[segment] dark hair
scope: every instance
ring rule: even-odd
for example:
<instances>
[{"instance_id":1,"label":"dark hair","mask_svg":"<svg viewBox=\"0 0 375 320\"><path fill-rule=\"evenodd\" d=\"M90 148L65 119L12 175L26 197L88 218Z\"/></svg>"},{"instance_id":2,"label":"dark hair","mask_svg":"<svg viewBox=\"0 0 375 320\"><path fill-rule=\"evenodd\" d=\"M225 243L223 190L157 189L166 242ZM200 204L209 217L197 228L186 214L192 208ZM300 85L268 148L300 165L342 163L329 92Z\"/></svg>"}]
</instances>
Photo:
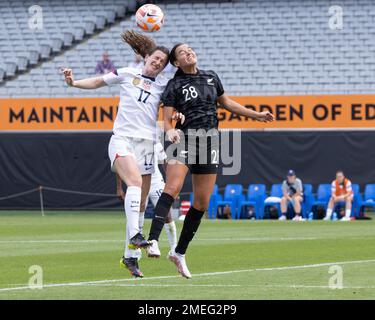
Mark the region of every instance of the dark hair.
<instances>
[{"instance_id":1,"label":"dark hair","mask_svg":"<svg viewBox=\"0 0 375 320\"><path fill-rule=\"evenodd\" d=\"M148 55L152 55L156 51L161 51L169 57L169 49L163 46L157 46L153 39L149 37L138 32L131 30L127 30L121 34L121 37L124 42L128 43L135 53L141 55L144 59ZM167 58L165 65L169 62Z\"/></svg>"},{"instance_id":2,"label":"dark hair","mask_svg":"<svg viewBox=\"0 0 375 320\"><path fill-rule=\"evenodd\" d=\"M175 45L174 46L171 50L169 54L169 62L174 66L175 66L174 64L176 60L176 51L179 46L183 45L183 43L179 43Z\"/></svg>"},{"instance_id":3,"label":"dark hair","mask_svg":"<svg viewBox=\"0 0 375 320\"><path fill-rule=\"evenodd\" d=\"M179 43L175 45L174 46L170 52L169 57L169 62L174 66L175 66L176 56L176 51L179 46L183 45L183 43ZM174 75L174 77L176 77L180 76L184 74L181 68L179 66Z\"/></svg>"}]
</instances>

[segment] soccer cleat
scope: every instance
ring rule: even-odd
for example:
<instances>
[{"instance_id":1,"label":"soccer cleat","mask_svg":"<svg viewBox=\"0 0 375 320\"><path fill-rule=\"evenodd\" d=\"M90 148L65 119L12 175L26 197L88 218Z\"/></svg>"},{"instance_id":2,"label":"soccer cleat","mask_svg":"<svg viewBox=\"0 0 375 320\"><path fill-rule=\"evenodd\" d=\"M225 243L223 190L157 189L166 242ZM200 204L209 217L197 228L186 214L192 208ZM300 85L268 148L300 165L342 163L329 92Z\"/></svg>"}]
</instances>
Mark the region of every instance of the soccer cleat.
<instances>
[{"instance_id":1,"label":"soccer cleat","mask_svg":"<svg viewBox=\"0 0 375 320\"><path fill-rule=\"evenodd\" d=\"M169 253L175 250L175 249L177 245L173 245L175 246L171 247L170 251L167 253L166 258L169 259Z\"/></svg>"},{"instance_id":2,"label":"soccer cleat","mask_svg":"<svg viewBox=\"0 0 375 320\"><path fill-rule=\"evenodd\" d=\"M325 221L329 221L332 219L330 217L326 216L322 219Z\"/></svg>"},{"instance_id":3,"label":"soccer cleat","mask_svg":"<svg viewBox=\"0 0 375 320\"><path fill-rule=\"evenodd\" d=\"M351 219L352 218L348 217L345 216L341 218L340 221L351 221Z\"/></svg>"},{"instance_id":4,"label":"soccer cleat","mask_svg":"<svg viewBox=\"0 0 375 320\"><path fill-rule=\"evenodd\" d=\"M134 250L140 248L146 248L150 246L152 242L145 240L144 236L140 233L137 233L135 236L130 239L130 242L128 246L129 249L133 249Z\"/></svg>"},{"instance_id":5,"label":"soccer cleat","mask_svg":"<svg viewBox=\"0 0 375 320\"><path fill-rule=\"evenodd\" d=\"M169 260L173 262L176 266L179 273L184 277L188 279L192 278L191 277L191 275L187 267L185 259L185 255L180 255L182 254L177 253L173 250L174 251L170 251L168 255Z\"/></svg>"},{"instance_id":6,"label":"soccer cleat","mask_svg":"<svg viewBox=\"0 0 375 320\"><path fill-rule=\"evenodd\" d=\"M298 215L297 215L291 220L296 221L305 221L305 219Z\"/></svg>"},{"instance_id":7,"label":"soccer cleat","mask_svg":"<svg viewBox=\"0 0 375 320\"><path fill-rule=\"evenodd\" d=\"M287 220L286 219L286 216L285 215L281 215L278 219L278 220L283 221Z\"/></svg>"},{"instance_id":8,"label":"soccer cleat","mask_svg":"<svg viewBox=\"0 0 375 320\"><path fill-rule=\"evenodd\" d=\"M120 261L120 266L129 270L132 276L133 276L137 278L142 278L143 276L143 274L139 268L138 259L136 258L128 258L122 257Z\"/></svg>"},{"instance_id":9,"label":"soccer cleat","mask_svg":"<svg viewBox=\"0 0 375 320\"><path fill-rule=\"evenodd\" d=\"M161 252L160 254L160 250L158 246L158 242L155 240L151 240L151 245L146 249L147 253L147 256L153 258L160 258Z\"/></svg>"}]
</instances>

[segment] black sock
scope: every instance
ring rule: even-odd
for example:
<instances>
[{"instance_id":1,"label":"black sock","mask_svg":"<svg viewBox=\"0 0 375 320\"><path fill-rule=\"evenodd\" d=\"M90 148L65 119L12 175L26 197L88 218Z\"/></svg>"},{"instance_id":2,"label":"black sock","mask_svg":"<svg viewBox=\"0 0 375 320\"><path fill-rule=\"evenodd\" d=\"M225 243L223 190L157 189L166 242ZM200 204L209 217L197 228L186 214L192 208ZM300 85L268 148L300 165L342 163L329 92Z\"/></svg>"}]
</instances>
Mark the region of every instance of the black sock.
<instances>
[{"instance_id":1,"label":"black sock","mask_svg":"<svg viewBox=\"0 0 375 320\"><path fill-rule=\"evenodd\" d=\"M183 226L178 243L177 247L176 245L175 252L176 252L180 254L185 254L185 253L190 242L193 238L200 224L202 218L204 214L204 211L199 211L192 207L191 206L185 218Z\"/></svg>"},{"instance_id":2,"label":"black sock","mask_svg":"<svg viewBox=\"0 0 375 320\"><path fill-rule=\"evenodd\" d=\"M159 240L159 237L162 230L165 222L165 218L166 218L169 212L174 201L174 198L170 195L166 193L163 192L160 197L156 205L155 210L155 214L154 218L153 218L148 240Z\"/></svg>"}]
</instances>

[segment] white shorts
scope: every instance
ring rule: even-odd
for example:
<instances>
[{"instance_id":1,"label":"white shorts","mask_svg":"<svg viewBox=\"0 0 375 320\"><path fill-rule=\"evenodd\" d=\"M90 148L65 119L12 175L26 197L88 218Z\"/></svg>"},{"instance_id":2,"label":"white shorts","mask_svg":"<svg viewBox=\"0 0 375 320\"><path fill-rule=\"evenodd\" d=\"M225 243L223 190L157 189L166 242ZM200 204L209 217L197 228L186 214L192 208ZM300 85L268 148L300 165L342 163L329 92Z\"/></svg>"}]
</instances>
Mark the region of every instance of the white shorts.
<instances>
[{"instance_id":1,"label":"white shorts","mask_svg":"<svg viewBox=\"0 0 375 320\"><path fill-rule=\"evenodd\" d=\"M111 170L115 173L114 163L117 158L130 155L134 157L139 168L141 175L153 174L155 169L154 166L154 141L146 139L136 138L121 136L112 135L109 143L108 150L108 154L110 159L111 165Z\"/></svg>"}]
</instances>

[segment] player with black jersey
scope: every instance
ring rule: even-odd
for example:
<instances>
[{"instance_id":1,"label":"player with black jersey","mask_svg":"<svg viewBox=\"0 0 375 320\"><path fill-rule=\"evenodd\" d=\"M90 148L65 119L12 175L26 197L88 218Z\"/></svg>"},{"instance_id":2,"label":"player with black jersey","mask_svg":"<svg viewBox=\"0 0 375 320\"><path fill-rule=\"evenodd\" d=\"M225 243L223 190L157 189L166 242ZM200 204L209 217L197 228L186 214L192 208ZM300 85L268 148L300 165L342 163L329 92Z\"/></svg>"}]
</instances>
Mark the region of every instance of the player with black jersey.
<instances>
[{"instance_id":1,"label":"player with black jersey","mask_svg":"<svg viewBox=\"0 0 375 320\"><path fill-rule=\"evenodd\" d=\"M185 262L185 253L199 226L204 213L207 209L216 179L219 161L218 125L217 112L217 102L226 109L234 113L264 122L274 121L273 115L268 112L258 112L248 109L229 98L225 93L221 82L217 74L213 71L205 71L197 68L197 57L194 51L186 44L177 44L172 49L169 58L171 64L178 68L174 78L169 81L161 99L164 105L164 128L170 141L177 144L177 152L173 156L173 163L167 149L169 158L166 175L166 184L155 209L155 216L152 222L149 238L152 244L148 249L155 256L160 256L160 251L158 247L158 240L167 215L175 199L181 191L187 173L190 169L192 174L193 196L194 200L186 216L180 236L177 247L168 254L170 260L175 263L180 274L187 278L192 277ZM176 128L172 127L172 116L175 109L185 115L185 124L177 123Z\"/></svg>"}]
</instances>

